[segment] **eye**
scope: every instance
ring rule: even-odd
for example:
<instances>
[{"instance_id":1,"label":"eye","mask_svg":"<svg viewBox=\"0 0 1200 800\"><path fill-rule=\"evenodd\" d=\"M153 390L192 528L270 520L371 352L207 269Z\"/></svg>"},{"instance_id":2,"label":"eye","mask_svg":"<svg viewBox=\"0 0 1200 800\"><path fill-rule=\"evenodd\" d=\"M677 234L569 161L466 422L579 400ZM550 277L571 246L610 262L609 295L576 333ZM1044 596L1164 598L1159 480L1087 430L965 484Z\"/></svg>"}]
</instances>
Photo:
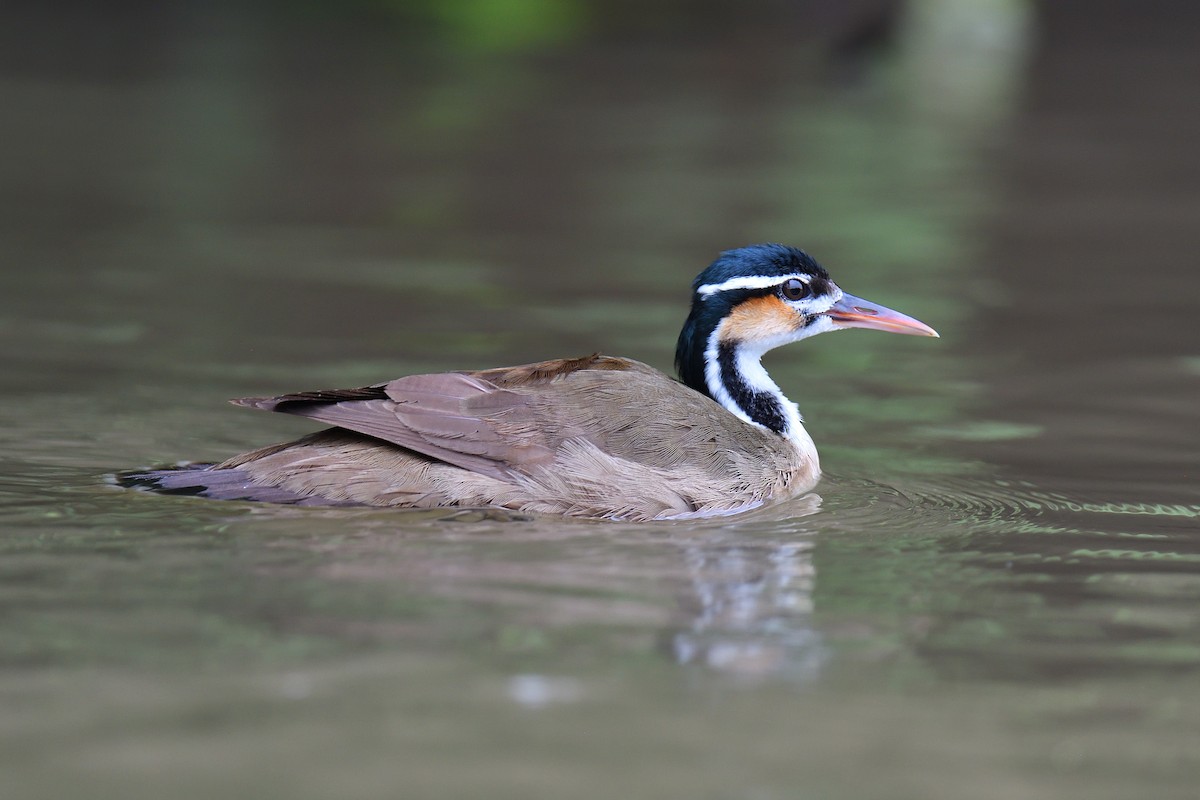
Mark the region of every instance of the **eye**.
<instances>
[{"instance_id":1,"label":"eye","mask_svg":"<svg viewBox=\"0 0 1200 800\"><path fill-rule=\"evenodd\" d=\"M785 299L794 301L800 300L810 295L810 287L799 279L793 278L784 282L780 287L780 292Z\"/></svg>"}]
</instances>

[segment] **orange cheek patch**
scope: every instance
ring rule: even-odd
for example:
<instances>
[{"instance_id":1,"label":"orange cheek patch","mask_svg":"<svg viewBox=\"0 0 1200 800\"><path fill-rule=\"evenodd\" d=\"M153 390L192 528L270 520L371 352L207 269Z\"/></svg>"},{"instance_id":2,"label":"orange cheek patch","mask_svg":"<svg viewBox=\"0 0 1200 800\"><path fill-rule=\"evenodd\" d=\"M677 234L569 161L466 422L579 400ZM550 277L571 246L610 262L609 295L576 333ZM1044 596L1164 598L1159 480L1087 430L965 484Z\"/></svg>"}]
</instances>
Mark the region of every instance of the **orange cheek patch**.
<instances>
[{"instance_id":1,"label":"orange cheek patch","mask_svg":"<svg viewBox=\"0 0 1200 800\"><path fill-rule=\"evenodd\" d=\"M791 333L801 325L802 318L776 296L765 296L747 300L736 306L723 323L721 329L721 339L748 342Z\"/></svg>"}]
</instances>

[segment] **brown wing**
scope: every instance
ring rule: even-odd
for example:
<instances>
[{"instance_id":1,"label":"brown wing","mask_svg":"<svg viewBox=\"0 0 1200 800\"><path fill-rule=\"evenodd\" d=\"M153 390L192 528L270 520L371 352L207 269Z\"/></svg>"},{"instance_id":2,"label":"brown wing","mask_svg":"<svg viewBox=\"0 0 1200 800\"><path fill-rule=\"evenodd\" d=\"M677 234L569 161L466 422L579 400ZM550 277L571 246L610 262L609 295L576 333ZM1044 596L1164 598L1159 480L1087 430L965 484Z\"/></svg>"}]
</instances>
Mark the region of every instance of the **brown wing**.
<instances>
[{"instance_id":1,"label":"brown wing","mask_svg":"<svg viewBox=\"0 0 1200 800\"><path fill-rule=\"evenodd\" d=\"M500 479L511 480L514 472L527 472L536 466L549 464L565 438L587 438L588 431L573 420L578 403L588 401L588 397L571 397L571 387L555 385L578 372L635 370L655 374L665 382L670 379L636 362L595 355L478 372L446 373L410 376L360 389L302 392L271 398L247 398L230 401L238 405L299 415L378 438L445 462Z\"/></svg>"},{"instance_id":2,"label":"brown wing","mask_svg":"<svg viewBox=\"0 0 1200 800\"><path fill-rule=\"evenodd\" d=\"M241 405L302 415L374 438L374 443L333 430L231 459L220 467L243 470L250 480L302 494L379 505L492 505L575 514L639 518L706 510L727 511L753 504L791 487L806 492L820 474L815 454L757 426L747 425L711 399L636 361L593 356L478 372L411 376L376 386L233 401Z\"/></svg>"}]
</instances>

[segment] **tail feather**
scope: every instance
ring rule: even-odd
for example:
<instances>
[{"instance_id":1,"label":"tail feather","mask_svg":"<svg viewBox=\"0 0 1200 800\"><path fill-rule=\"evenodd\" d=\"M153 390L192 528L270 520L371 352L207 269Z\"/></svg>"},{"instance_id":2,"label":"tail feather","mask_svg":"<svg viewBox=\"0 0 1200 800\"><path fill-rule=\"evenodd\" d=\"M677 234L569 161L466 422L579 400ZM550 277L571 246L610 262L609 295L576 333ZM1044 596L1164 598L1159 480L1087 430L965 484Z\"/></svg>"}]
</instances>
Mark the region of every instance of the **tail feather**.
<instances>
[{"instance_id":1,"label":"tail feather","mask_svg":"<svg viewBox=\"0 0 1200 800\"><path fill-rule=\"evenodd\" d=\"M301 505L345 505L317 496L302 494L273 486L257 484L243 469L218 468L213 464L189 464L177 467L159 469L128 471L116 474L116 481L119 486L162 494L205 497L214 499L235 500Z\"/></svg>"}]
</instances>

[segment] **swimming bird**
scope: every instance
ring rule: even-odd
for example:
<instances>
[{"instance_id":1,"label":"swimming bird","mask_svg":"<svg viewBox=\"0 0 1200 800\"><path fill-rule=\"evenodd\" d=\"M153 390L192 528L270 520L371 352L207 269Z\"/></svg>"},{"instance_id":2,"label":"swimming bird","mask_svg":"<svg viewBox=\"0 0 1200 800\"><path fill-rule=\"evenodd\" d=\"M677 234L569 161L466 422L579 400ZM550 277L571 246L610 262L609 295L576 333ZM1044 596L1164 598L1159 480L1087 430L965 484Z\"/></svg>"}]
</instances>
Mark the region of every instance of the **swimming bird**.
<instances>
[{"instance_id":1,"label":"swimming bird","mask_svg":"<svg viewBox=\"0 0 1200 800\"><path fill-rule=\"evenodd\" d=\"M232 457L222 463L123 473L120 484L178 494L296 504L413 507L488 507L581 517L645 520L730 514L811 491L820 477L819 457L795 403L788 400L759 362L768 350L821 333L854 327L936 337L934 329L910 317L844 292L806 251L778 244L761 244L725 251L693 281L690 313L679 336L676 354L678 381L638 361L597 354L504 368L409 376L361 388L312 391L231 401L239 406L299 415L333 426L327 430Z\"/></svg>"}]
</instances>

